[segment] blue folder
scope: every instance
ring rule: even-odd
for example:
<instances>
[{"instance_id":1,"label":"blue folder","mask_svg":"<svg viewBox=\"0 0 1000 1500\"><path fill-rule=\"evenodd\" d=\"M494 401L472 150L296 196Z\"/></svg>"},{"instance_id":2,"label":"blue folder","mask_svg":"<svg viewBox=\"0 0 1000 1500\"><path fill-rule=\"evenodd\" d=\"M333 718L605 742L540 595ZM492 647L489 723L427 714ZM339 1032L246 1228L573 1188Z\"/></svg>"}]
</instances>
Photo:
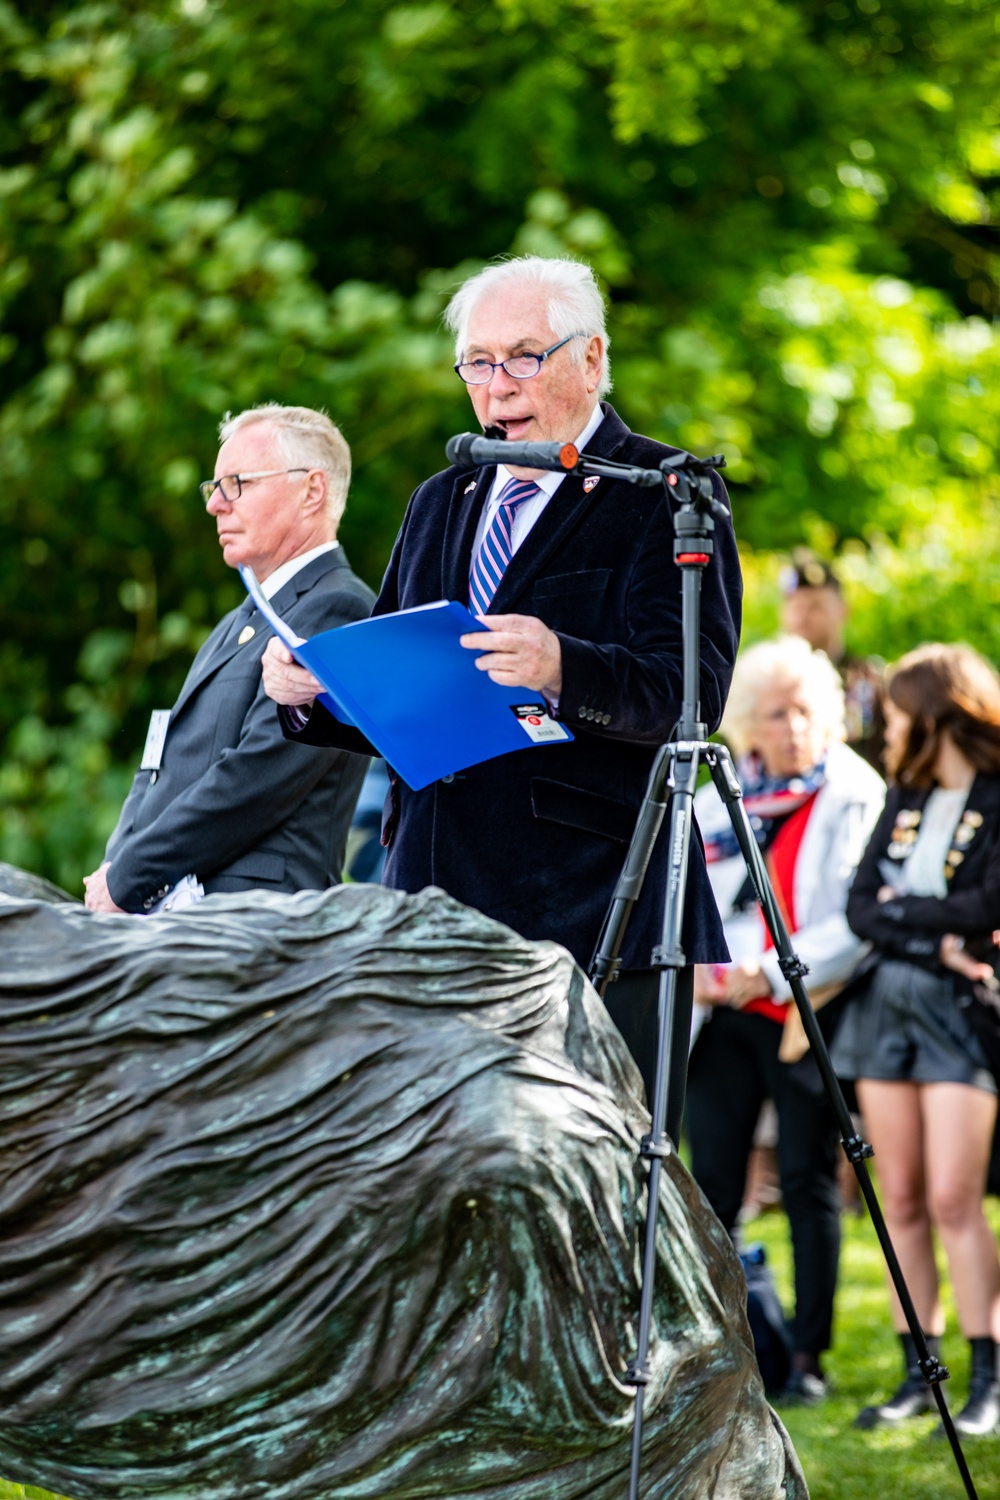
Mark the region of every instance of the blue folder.
<instances>
[{"instance_id":1,"label":"blue folder","mask_svg":"<svg viewBox=\"0 0 1000 1500\"><path fill-rule=\"evenodd\" d=\"M297 658L323 685L321 700L339 721L357 727L410 787L417 790L446 775L509 752L574 739L566 726L552 719L542 697L531 690L499 686L475 666L476 654L460 646L459 636L484 628L461 603L443 601L353 623L301 640L274 611L250 569L240 567L240 574L258 609Z\"/></svg>"}]
</instances>

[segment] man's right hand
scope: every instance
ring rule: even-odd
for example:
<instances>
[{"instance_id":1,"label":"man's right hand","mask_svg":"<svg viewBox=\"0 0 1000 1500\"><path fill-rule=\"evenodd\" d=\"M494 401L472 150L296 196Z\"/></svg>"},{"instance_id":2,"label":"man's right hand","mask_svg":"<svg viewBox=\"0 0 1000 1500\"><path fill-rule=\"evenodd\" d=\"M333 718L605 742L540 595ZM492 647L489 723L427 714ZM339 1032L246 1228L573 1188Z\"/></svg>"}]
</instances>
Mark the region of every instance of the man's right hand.
<instances>
[{"instance_id":1,"label":"man's right hand","mask_svg":"<svg viewBox=\"0 0 1000 1500\"><path fill-rule=\"evenodd\" d=\"M322 686L313 675L299 665L287 647L275 636L269 640L262 657L262 673L265 692L276 703L287 706L310 707L322 690Z\"/></svg>"}]
</instances>

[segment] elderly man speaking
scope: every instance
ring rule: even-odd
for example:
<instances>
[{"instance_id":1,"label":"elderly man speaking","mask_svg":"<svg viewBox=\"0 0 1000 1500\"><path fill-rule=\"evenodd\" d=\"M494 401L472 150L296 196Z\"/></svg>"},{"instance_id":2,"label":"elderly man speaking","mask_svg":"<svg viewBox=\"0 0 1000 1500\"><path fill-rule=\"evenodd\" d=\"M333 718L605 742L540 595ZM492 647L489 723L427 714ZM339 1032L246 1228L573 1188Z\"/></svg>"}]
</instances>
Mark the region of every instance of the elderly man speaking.
<instances>
[{"instance_id":1,"label":"elderly man speaking","mask_svg":"<svg viewBox=\"0 0 1000 1500\"><path fill-rule=\"evenodd\" d=\"M367 763L362 757L331 749L316 754L284 740L261 685L260 659L271 632L248 600L221 621L197 655L173 709L154 714L142 762L98 870L85 879L87 907L96 911L151 912L189 875L205 892L321 888L339 881L348 828ZM368 617L374 595L353 573L336 536L350 481L350 454L346 441L324 412L268 404L224 420L214 478L200 487L227 566L250 565L278 610L301 635Z\"/></svg>"},{"instance_id":2,"label":"elderly man speaking","mask_svg":"<svg viewBox=\"0 0 1000 1500\"><path fill-rule=\"evenodd\" d=\"M674 565L672 510L663 493L607 478L596 480L498 465L474 470L453 467L424 482L411 498L375 608L376 615L447 598L468 602L485 627L462 638L494 681L542 693L576 738L539 754L530 748L489 761L416 792L396 779L385 814L386 884L413 892L432 883L532 939L555 939L587 966L628 847L655 750L679 718L682 688L680 570ZM653 467L675 450L632 433L601 396L610 386L603 301L589 268L569 260L526 257L490 266L460 287L445 316L456 338L457 376L465 382L479 423L503 430L509 439L571 441L592 455ZM659 942L667 863L662 839L624 940L624 976L608 991L608 1007L627 1040L650 1089L655 1062L656 980L651 950ZM704 715L712 729L720 721L738 642L742 590L732 527L720 524L703 588L701 687ZM313 702L319 685L273 640L264 657L265 686L281 708L286 731L300 742L369 750L368 743ZM694 845L682 942L689 962L722 960L727 950L698 843Z\"/></svg>"}]
</instances>

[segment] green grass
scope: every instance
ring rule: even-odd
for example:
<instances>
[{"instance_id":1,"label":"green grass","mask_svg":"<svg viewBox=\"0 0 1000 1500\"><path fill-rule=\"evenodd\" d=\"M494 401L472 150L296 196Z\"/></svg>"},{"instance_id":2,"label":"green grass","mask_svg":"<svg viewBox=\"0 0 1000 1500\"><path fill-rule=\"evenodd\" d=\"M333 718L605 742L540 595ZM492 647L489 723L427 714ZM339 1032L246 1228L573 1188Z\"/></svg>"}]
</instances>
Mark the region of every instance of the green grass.
<instances>
[{"instance_id":1,"label":"green grass","mask_svg":"<svg viewBox=\"0 0 1000 1500\"><path fill-rule=\"evenodd\" d=\"M966 1493L948 1442L931 1436L939 1424L936 1414L907 1422L898 1430L859 1431L851 1425L860 1408L890 1395L902 1377L900 1349L890 1319L883 1258L867 1212L862 1218L846 1215L838 1290L834 1346L824 1363L833 1388L829 1399L817 1407L782 1409L781 1413L803 1465L813 1500L963 1500ZM764 1243L785 1308L791 1305L791 1262L786 1219L779 1213L768 1213L746 1225L746 1241ZM964 1451L980 1500L1000 1500L1000 1436L962 1441ZM947 1324L941 1357L952 1373L943 1390L953 1412L964 1403L968 1379L968 1348L958 1333L946 1284ZM988 1212L993 1226L1000 1231L1000 1205L989 1199Z\"/></svg>"},{"instance_id":2,"label":"green grass","mask_svg":"<svg viewBox=\"0 0 1000 1500\"><path fill-rule=\"evenodd\" d=\"M825 1362L832 1384L831 1398L816 1408L783 1409L781 1414L801 1459L813 1500L964 1500L965 1491L948 1444L932 1437L938 1419L931 1415L905 1424L901 1430L857 1431L851 1424L860 1407L891 1394L901 1377L898 1343L891 1327L882 1258L871 1222L865 1217L845 1216L834 1348ZM763 1242L786 1309L791 1303L790 1257L786 1220L781 1213L769 1213L746 1225L746 1242ZM1000 1436L964 1442L964 1449L980 1500L1000 1500ZM945 1388L950 1408L957 1409L964 1401L968 1372L967 1349L957 1332L951 1302L942 1357L953 1373ZM0 1500L54 1500L45 1491L0 1480ZM988 1209L993 1226L1000 1232L1000 1204L990 1199Z\"/></svg>"},{"instance_id":3,"label":"green grass","mask_svg":"<svg viewBox=\"0 0 1000 1500\"><path fill-rule=\"evenodd\" d=\"M62 1497L54 1496L47 1492L32 1486L8 1482L0 1479L0 1500L62 1500Z\"/></svg>"}]
</instances>

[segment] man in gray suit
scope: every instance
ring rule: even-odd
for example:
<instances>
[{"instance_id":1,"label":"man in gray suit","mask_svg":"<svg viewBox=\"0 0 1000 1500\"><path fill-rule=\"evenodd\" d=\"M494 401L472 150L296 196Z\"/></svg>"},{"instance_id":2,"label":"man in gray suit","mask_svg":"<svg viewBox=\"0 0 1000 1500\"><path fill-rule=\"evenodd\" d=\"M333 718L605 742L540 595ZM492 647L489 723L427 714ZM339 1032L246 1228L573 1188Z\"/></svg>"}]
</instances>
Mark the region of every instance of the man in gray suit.
<instances>
[{"instance_id":1,"label":"man in gray suit","mask_svg":"<svg viewBox=\"0 0 1000 1500\"><path fill-rule=\"evenodd\" d=\"M143 758L100 867L84 880L87 906L96 912L151 912L188 875L208 893L259 888L282 891L325 887L340 880L348 829L368 759L335 749L321 752L285 739L261 683L260 659L271 632L249 600L222 620L197 655L173 710L154 713ZM228 566L250 565L278 612L301 637L369 616L375 595L353 573L336 536L350 481L350 454L346 441L325 413L269 404L224 420L214 479L200 486Z\"/></svg>"}]
</instances>

